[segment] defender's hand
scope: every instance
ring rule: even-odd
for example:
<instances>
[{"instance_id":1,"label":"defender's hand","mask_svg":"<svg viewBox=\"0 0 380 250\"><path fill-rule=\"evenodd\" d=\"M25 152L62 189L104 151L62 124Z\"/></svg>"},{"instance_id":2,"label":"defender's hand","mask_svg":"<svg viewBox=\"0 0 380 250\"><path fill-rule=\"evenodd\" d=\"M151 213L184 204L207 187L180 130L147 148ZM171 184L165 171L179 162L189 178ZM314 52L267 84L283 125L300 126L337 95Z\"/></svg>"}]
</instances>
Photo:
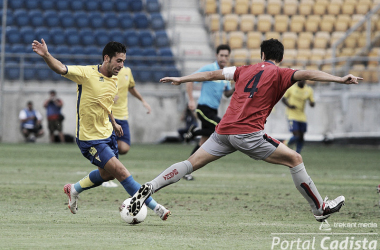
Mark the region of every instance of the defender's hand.
<instances>
[{"instance_id":1,"label":"defender's hand","mask_svg":"<svg viewBox=\"0 0 380 250\"><path fill-rule=\"evenodd\" d=\"M118 124L116 123L113 128L114 128L115 134L119 137L123 136L123 131L122 127Z\"/></svg>"},{"instance_id":2,"label":"defender's hand","mask_svg":"<svg viewBox=\"0 0 380 250\"><path fill-rule=\"evenodd\" d=\"M36 40L33 41L32 46L33 51L37 53L38 55L43 56L47 55L48 51L48 49L46 44L44 40L45 39L41 39L41 43Z\"/></svg>"},{"instance_id":3,"label":"defender's hand","mask_svg":"<svg viewBox=\"0 0 380 250\"><path fill-rule=\"evenodd\" d=\"M181 84L180 79L180 77L165 77L161 79L160 78L160 82L167 83L167 82L171 82L172 85L179 85Z\"/></svg>"},{"instance_id":4,"label":"defender's hand","mask_svg":"<svg viewBox=\"0 0 380 250\"><path fill-rule=\"evenodd\" d=\"M358 80L363 80L363 78L354 76L355 75L350 74L348 75L347 75L343 77L342 76L343 83L348 84L358 84Z\"/></svg>"}]
</instances>

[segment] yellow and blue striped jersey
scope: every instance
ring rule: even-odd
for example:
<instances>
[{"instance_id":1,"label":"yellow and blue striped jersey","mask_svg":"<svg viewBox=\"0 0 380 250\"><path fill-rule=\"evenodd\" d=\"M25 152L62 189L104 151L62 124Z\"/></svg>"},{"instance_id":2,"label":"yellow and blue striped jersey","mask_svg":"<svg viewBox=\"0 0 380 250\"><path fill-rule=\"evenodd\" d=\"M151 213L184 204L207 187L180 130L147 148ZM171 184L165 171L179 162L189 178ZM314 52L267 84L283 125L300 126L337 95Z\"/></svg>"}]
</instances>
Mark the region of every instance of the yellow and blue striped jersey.
<instances>
[{"instance_id":1,"label":"yellow and blue striped jersey","mask_svg":"<svg viewBox=\"0 0 380 250\"><path fill-rule=\"evenodd\" d=\"M128 108L128 93L129 89L134 87L135 86L135 82L130 68L126 67L123 67L118 74L118 98L115 102L112 108L112 112L115 118L116 119L123 120L127 120L129 115Z\"/></svg>"},{"instance_id":2,"label":"yellow and blue striped jersey","mask_svg":"<svg viewBox=\"0 0 380 250\"><path fill-rule=\"evenodd\" d=\"M289 105L293 105L297 108L293 109L287 108L286 111L288 120L293 120L302 122L306 122L307 120L305 112L304 113L305 105L306 101L314 102L313 90L310 86L306 85L302 88L299 87L298 84L293 84L287 91L284 95L285 98L287 98Z\"/></svg>"},{"instance_id":3,"label":"yellow and blue striped jersey","mask_svg":"<svg viewBox=\"0 0 380 250\"><path fill-rule=\"evenodd\" d=\"M107 77L99 72L99 65L94 66L67 66L67 74L63 75L65 77L77 83L77 116L76 135L79 140L85 141L105 139L111 136L113 129L108 116L111 112L114 101L114 98L118 91L117 82L118 78L117 76Z\"/></svg>"}]
</instances>

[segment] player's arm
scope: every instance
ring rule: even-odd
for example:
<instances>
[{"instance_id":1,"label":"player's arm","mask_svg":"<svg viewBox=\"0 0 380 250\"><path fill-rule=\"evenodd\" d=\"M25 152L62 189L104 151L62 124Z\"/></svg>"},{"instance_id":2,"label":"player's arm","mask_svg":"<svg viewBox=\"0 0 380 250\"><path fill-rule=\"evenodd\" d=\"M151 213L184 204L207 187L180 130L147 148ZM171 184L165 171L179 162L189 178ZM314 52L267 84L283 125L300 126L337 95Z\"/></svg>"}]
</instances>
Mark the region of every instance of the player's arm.
<instances>
[{"instance_id":1,"label":"player's arm","mask_svg":"<svg viewBox=\"0 0 380 250\"><path fill-rule=\"evenodd\" d=\"M193 95L193 91L194 83L192 82L187 82L186 85L186 90L188 97L188 108L191 110L195 110L196 107L195 102Z\"/></svg>"},{"instance_id":2,"label":"player's arm","mask_svg":"<svg viewBox=\"0 0 380 250\"><path fill-rule=\"evenodd\" d=\"M149 104L145 101L141 95L137 90L135 87L131 87L133 88L129 88L129 92L135 97L142 102L143 106L147 109L147 114L150 114L151 112L151 108Z\"/></svg>"},{"instance_id":3,"label":"player's arm","mask_svg":"<svg viewBox=\"0 0 380 250\"><path fill-rule=\"evenodd\" d=\"M229 90L224 91L224 95L227 97L228 97L232 96L233 92L234 94L235 88L236 87L233 87Z\"/></svg>"},{"instance_id":4,"label":"player's arm","mask_svg":"<svg viewBox=\"0 0 380 250\"><path fill-rule=\"evenodd\" d=\"M41 39L41 43L36 40L33 41L32 46L33 51L35 52L43 58L46 63L49 67L51 69L55 72L61 75L63 75L67 73L67 67L58 60L51 55L48 51L48 49L44 39Z\"/></svg>"},{"instance_id":5,"label":"player's arm","mask_svg":"<svg viewBox=\"0 0 380 250\"><path fill-rule=\"evenodd\" d=\"M309 80L313 81L330 82L335 82L343 84L358 84L358 80L363 80L363 78L355 76L351 74L345 75L347 76L341 77L335 76L322 71L310 70L299 70L294 73L293 78L294 81Z\"/></svg>"},{"instance_id":6,"label":"player's arm","mask_svg":"<svg viewBox=\"0 0 380 250\"><path fill-rule=\"evenodd\" d=\"M284 104L286 106L291 109L295 109L297 107L293 105L290 105L288 100L285 96L284 98L283 96L282 101Z\"/></svg>"},{"instance_id":7,"label":"player's arm","mask_svg":"<svg viewBox=\"0 0 380 250\"><path fill-rule=\"evenodd\" d=\"M118 124L116 122L112 113L110 113L109 116L110 121L112 125L116 135L120 137L123 136L123 131L122 127Z\"/></svg>"},{"instance_id":8,"label":"player's arm","mask_svg":"<svg viewBox=\"0 0 380 250\"><path fill-rule=\"evenodd\" d=\"M160 82L165 82L163 83L170 82L174 85L180 85L181 83L188 82L200 82L218 80L224 80L226 79L224 75L223 74L223 70L215 70L217 71L213 71L201 72L181 77L165 77L160 80Z\"/></svg>"}]
</instances>

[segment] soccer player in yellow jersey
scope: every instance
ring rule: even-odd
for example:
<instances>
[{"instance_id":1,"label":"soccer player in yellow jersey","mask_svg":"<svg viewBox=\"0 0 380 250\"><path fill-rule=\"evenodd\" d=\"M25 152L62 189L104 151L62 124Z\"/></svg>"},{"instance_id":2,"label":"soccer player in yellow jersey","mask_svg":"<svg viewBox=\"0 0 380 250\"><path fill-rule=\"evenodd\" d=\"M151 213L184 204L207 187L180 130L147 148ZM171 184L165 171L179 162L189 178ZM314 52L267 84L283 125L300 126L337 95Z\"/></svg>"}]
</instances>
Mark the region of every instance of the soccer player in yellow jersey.
<instances>
[{"instance_id":1,"label":"soccer player in yellow jersey","mask_svg":"<svg viewBox=\"0 0 380 250\"><path fill-rule=\"evenodd\" d=\"M141 185L135 181L130 173L118 159L118 152L116 136L122 136L123 132L122 127L117 124L111 112L115 97L118 91L118 74L123 67L123 64L126 58L126 48L123 44L116 42L109 42L104 48L102 57L103 61L102 65L92 66L79 66L65 65L55 58L48 51L48 47L42 38L41 43L35 40L32 44L33 51L40 55L51 69L57 73L77 83L77 113L76 142L82 153L90 162L98 167L89 174L75 184L66 184L63 188L69 199L68 207L73 214L77 213L78 207L77 205L79 193L85 190L96 187L105 182L116 178L131 196L137 192ZM171 212L154 200L147 201L146 205L152 209L165 221Z\"/></svg>"},{"instance_id":2,"label":"soccer player in yellow jersey","mask_svg":"<svg viewBox=\"0 0 380 250\"><path fill-rule=\"evenodd\" d=\"M309 86L305 85L305 81L301 81L293 85L288 89L283 98L282 101L287 107L286 113L289 124L289 130L294 134L289 140L284 142L285 144L289 146L296 142L296 152L300 153L303 147L304 141L304 135L307 130L307 119L306 115L304 111L306 102L309 101L310 106L314 108L315 104L313 93L313 89Z\"/></svg>"}]
</instances>

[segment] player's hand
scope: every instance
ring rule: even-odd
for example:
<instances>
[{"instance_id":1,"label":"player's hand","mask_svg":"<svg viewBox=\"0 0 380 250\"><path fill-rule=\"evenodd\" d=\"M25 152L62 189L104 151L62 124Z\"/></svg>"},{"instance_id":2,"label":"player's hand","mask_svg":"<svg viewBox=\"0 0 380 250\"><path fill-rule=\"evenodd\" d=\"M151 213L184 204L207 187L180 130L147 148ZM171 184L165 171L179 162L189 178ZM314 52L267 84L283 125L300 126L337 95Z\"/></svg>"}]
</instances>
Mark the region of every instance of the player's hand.
<instances>
[{"instance_id":1,"label":"player's hand","mask_svg":"<svg viewBox=\"0 0 380 250\"><path fill-rule=\"evenodd\" d=\"M119 96L117 95L115 95L114 100L115 105L116 103L119 98Z\"/></svg>"},{"instance_id":2,"label":"player's hand","mask_svg":"<svg viewBox=\"0 0 380 250\"><path fill-rule=\"evenodd\" d=\"M292 109L296 109L296 106L294 105L289 105L289 108Z\"/></svg>"},{"instance_id":3,"label":"player's hand","mask_svg":"<svg viewBox=\"0 0 380 250\"><path fill-rule=\"evenodd\" d=\"M45 39L41 39L41 43L36 40L33 41L32 46L33 51L37 53L37 54L41 56L45 56L48 52L48 49L46 44L44 40Z\"/></svg>"},{"instance_id":4,"label":"player's hand","mask_svg":"<svg viewBox=\"0 0 380 250\"><path fill-rule=\"evenodd\" d=\"M119 137L123 136L123 131L122 127L118 124L117 123L113 125L115 126L113 127L116 135Z\"/></svg>"},{"instance_id":5,"label":"player's hand","mask_svg":"<svg viewBox=\"0 0 380 250\"><path fill-rule=\"evenodd\" d=\"M196 101L192 100L188 102L188 108L193 111L194 111L196 107L195 102Z\"/></svg>"},{"instance_id":6,"label":"player's hand","mask_svg":"<svg viewBox=\"0 0 380 250\"><path fill-rule=\"evenodd\" d=\"M180 79L180 77L165 77L161 79L160 78L160 82L167 83L167 82L171 82L172 85L179 85L181 84Z\"/></svg>"},{"instance_id":7,"label":"player's hand","mask_svg":"<svg viewBox=\"0 0 380 250\"><path fill-rule=\"evenodd\" d=\"M342 78L343 83L346 84L358 84L358 80L363 80L363 78L354 76L355 75L350 74L348 75L347 75L343 77Z\"/></svg>"},{"instance_id":8,"label":"player's hand","mask_svg":"<svg viewBox=\"0 0 380 250\"><path fill-rule=\"evenodd\" d=\"M150 114L151 112L151 108L149 104L145 101L143 101L143 105L147 110L147 114Z\"/></svg>"}]
</instances>

